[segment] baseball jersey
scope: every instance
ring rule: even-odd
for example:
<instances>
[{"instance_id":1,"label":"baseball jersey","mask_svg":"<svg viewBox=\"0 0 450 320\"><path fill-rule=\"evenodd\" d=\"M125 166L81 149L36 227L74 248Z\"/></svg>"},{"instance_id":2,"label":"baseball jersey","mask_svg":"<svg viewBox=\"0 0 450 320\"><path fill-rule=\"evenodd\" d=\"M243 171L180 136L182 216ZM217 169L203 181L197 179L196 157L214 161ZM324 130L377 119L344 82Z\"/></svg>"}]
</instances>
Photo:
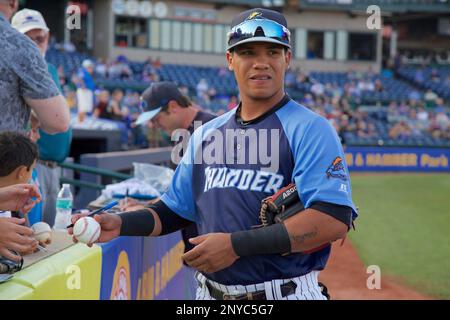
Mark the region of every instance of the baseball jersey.
<instances>
[{"instance_id":1,"label":"baseball jersey","mask_svg":"<svg viewBox=\"0 0 450 320\"><path fill-rule=\"evenodd\" d=\"M353 211L353 219L357 214L351 196L351 186L343 150L335 131L326 119L293 101L286 95L283 100L262 116L248 123L240 122L236 116L236 108L204 125L195 131L189 142L188 148L176 171L170 187L161 199L170 209L182 217L197 223L200 234L223 232L230 233L242 230L248 230L261 223L258 218L261 200L292 182L296 183L300 199L306 208L319 201L351 207ZM278 279L292 278L306 274L314 270L321 270L325 267L330 251L330 246L311 254L295 253L286 256L276 255L259 255L240 257L229 267L217 272L206 275L209 279L227 285L247 285Z\"/></svg>"},{"instance_id":2,"label":"baseball jersey","mask_svg":"<svg viewBox=\"0 0 450 320\"><path fill-rule=\"evenodd\" d=\"M189 241L189 239L198 236L198 230L196 225L195 224L191 224L191 225L181 230L183 241L185 245L185 249L184 252L187 252L194 248L194 244L193 246ZM204 124L210 121L216 117L215 115L199 110L201 111L198 111L194 119L187 129L191 135L192 135L195 129L194 123L198 121L202 122Z\"/></svg>"}]
</instances>

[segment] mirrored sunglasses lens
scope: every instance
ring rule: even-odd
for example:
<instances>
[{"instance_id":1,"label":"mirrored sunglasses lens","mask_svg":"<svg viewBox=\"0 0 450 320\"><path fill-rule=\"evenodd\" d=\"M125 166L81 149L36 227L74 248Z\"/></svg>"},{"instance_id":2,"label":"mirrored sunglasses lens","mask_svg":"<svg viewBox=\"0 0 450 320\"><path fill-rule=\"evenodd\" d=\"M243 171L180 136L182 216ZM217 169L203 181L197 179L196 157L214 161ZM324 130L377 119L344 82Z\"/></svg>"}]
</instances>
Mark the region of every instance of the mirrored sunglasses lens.
<instances>
[{"instance_id":1,"label":"mirrored sunglasses lens","mask_svg":"<svg viewBox=\"0 0 450 320\"><path fill-rule=\"evenodd\" d=\"M257 20L247 21L233 28L230 33L229 44L235 43L242 40L254 37L256 31L259 26L264 33L264 37L274 38L289 44L289 37L288 33L285 28L281 25L274 22L269 21L265 20Z\"/></svg>"}]
</instances>

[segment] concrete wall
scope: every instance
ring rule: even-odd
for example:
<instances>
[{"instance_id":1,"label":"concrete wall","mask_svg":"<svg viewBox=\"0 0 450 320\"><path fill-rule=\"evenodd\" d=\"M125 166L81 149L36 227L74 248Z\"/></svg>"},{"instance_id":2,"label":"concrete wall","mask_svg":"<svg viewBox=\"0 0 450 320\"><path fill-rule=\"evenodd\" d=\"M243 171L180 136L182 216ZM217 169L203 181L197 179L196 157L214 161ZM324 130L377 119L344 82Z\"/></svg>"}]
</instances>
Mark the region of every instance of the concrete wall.
<instances>
[{"instance_id":1,"label":"concrete wall","mask_svg":"<svg viewBox=\"0 0 450 320\"><path fill-rule=\"evenodd\" d=\"M301 68L306 71L346 71L350 69L357 71L366 71L370 68L378 72L381 66L382 50L382 36L381 32L373 31L367 29L366 22L367 16L360 16L350 15L344 12L335 12L317 11L309 10L311 11L293 12L285 12L284 14L288 22L289 28L303 28L308 30L335 31L339 30L351 32L364 32L366 33L373 32L377 33L377 61L372 62L354 61L345 61L318 59L311 60L301 59L294 59L293 66Z\"/></svg>"},{"instance_id":2,"label":"concrete wall","mask_svg":"<svg viewBox=\"0 0 450 320\"><path fill-rule=\"evenodd\" d=\"M114 17L112 11L112 0L97 0L94 4L94 56L105 59L111 57L111 49L113 48L114 28Z\"/></svg>"},{"instance_id":3,"label":"concrete wall","mask_svg":"<svg viewBox=\"0 0 450 320\"><path fill-rule=\"evenodd\" d=\"M284 13L288 21L288 25L291 27L301 27L309 29L328 30L337 30L360 31L368 32L366 25L366 16L351 16L344 12L336 12L316 11L312 11L292 12Z\"/></svg>"},{"instance_id":4,"label":"concrete wall","mask_svg":"<svg viewBox=\"0 0 450 320\"><path fill-rule=\"evenodd\" d=\"M225 52L223 55L217 54L209 54L193 53L177 52L132 48L124 48L114 47L110 50L111 54L111 57L116 57L119 55L124 55L134 61L144 61L150 56L154 58L160 57L161 63L182 64L189 64L207 66L226 66L226 61Z\"/></svg>"},{"instance_id":5,"label":"concrete wall","mask_svg":"<svg viewBox=\"0 0 450 320\"><path fill-rule=\"evenodd\" d=\"M314 60L294 60L290 65L295 68L300 67L302 71L328 71L343 72L351 70L361 72L366 72L371 68L375 71L379 71L380 69L377 63L363 62L354 61L348 62L342 62L334 60L325 60L318 59Z\"/></svg>"}]
</instances>

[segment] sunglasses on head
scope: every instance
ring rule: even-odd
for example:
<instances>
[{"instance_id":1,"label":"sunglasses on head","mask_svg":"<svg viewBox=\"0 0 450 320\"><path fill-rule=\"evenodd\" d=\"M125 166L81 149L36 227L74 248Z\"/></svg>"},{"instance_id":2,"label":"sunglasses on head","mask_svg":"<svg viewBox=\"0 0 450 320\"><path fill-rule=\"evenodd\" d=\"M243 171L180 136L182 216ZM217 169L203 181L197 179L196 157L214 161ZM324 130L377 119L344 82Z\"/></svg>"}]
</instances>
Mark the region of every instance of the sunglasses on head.
<instances>
[{"instance_id":1,"label":"sunglasses on head","mask_svg":"<svg viewBox=\"0 0 450 320\"><path fill-rule=\"evenodd\" d=\"M254 19L250 20L247 20L236 26L232 28L228 35L228 45L231 46L243 40L260 36L267 38L271 38L279 41L288 46L290 46L290 31L284 26L272 20L264 19Z\"/></svg>"}]
</instances>

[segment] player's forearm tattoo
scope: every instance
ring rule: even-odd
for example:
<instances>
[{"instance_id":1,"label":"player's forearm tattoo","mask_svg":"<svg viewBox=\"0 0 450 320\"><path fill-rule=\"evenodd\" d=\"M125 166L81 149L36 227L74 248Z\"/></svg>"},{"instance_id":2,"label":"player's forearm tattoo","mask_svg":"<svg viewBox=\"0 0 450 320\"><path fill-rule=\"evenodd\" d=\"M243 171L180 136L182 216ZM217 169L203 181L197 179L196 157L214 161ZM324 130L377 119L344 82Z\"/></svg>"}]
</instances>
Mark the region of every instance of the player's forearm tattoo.
<instances>
[{"instance_id":1,"label":"player's forearm tattoo","mask_svg":"<svg viewBox=\"0 0 450 320\"><path fill-rule=\"evenodd\" d=\"M299 235L291 235L290 237L293 242L297 244L303 244L307 239L311 239L317 236L318 230L316 226L315 226L312 231Z\"/></svg>"}]
</instances>

